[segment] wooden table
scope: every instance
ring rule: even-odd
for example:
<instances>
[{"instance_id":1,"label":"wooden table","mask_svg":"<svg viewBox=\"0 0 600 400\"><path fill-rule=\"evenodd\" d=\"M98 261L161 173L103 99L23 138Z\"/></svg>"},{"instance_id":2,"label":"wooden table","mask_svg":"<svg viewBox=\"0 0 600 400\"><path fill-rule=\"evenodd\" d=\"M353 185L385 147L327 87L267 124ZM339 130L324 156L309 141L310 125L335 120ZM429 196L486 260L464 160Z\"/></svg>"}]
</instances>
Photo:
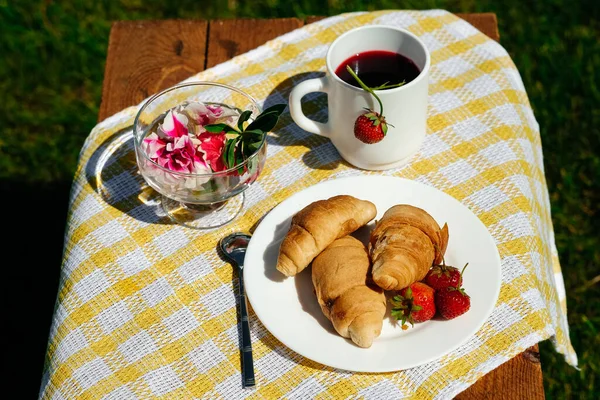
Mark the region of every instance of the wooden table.
<instances>
[{"instance_id":1,"label":"wooden table","mask_svg":"<svg viewBox=\"0 0 600 400\"><path fill-rule=\"evenodd\" d=\"M216 65L259 46L276 37L324 17L310 17L305 21L294 18L260 20L248 19L211 20L121 21L113 24L110 35L99 120L102 120L126 107L137 104L152 94L171 86L198 72ZM476 383L456 398L462 399L544 399L544 394L538 349L536 345L487 374ZM490 13L477 14L458 14L495 41L499 39L496 16Z\"/></svg>"}]
</instances>

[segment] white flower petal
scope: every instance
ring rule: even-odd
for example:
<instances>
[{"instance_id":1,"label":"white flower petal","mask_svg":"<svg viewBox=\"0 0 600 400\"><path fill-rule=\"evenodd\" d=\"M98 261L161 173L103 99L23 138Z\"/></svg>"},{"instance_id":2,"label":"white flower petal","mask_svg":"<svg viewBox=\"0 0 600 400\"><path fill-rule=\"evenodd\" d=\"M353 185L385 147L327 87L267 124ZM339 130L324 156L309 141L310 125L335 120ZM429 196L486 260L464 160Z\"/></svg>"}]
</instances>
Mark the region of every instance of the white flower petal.
<instances>
[{"instance_id":1,"label":"white flower petal","mask_svg":"<svg viewBox=\"0 0 600 400\"><path fill-rule=\"evenodd\" d=\"M173 112L169 111L166 115L161 126L162 131L166 133L171 132L175 129L173 117Z\"/></svg>"},{"instance_id":2,"label":"white flower petal","mask_svg":"<svg viewBox=\"0 0 600 400\"><path fill-rule=\"evenodd\" d=\"M190 118L194 120L198 120L202 115L206 115L209 111L208 109L203 103L199 102L190 102L182 111L186 113Z\"/></svg>"},{"instance_id":3,"label":"white flower petal","mask_svg":"<svg viewBox=\"0 0 600 400\"><path fill-rule=\"evenodd\" d=\"M185 114L174 111L173 114L174 118L175 118L183 125L187 127L187 125L189 121L186 115Z\"/></svg>"},{"instance_id":4,"label":"white flower petal","mask_svg":"<svg viewBox=\"0 0 600 400\"><path fill-rule=\"evenodd\" d=\"M184 148L186 144L186 138L187 140L188 136L182 136L180 137L175 139L173 143L173 150Z\"/></svg>"}]
</instances>

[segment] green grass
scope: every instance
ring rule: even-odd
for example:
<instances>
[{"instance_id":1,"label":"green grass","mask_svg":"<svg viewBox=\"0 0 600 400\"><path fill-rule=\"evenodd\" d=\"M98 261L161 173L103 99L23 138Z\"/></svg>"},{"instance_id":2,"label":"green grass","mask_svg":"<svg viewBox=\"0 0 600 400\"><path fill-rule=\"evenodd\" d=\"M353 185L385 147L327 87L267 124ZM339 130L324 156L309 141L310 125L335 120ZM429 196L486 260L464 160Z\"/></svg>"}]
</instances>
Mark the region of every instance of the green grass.
<instances>
[{"instance_id":1,"label":"green grass","mask_svg":"<svg viewBox=\"0 0 600 400\"><path fill-rule=\"evenodd\" d=\"M65 199L65 203L55 207L66 207L66 191L74 173L78 153L85 138L96 122L100 98L109 29L112 20L138 19L241 17L281 17L336 14L340 12L392 8L443 8L455 12L492 11L498 15L502 43L512 56L522 76L541 128L546 172L551 198L554 227L567 290L571 337L580 359L580 370L569 367L547 342L541 345L545 387L548 398L596 398L600 396L600 282L600 245L598 205L600 201L600 84L600 7L593 1L548 0L533 3L516 0L399 1L273 0L247 1L182 1L175 7L164 1L123 0L119 2L99 1L72 1L70 5L34 0L16 2L0 0L0 105L0 186L3 194L21 188L21 193L42 193L48 197ZM46 222L61 229L64 223L64 209ZM31 355L41 371L42 355ZM61 259L56 252L53 268L57 269ZM48 326L37 327L45 336Z\"/></svg>"}]
</instances>

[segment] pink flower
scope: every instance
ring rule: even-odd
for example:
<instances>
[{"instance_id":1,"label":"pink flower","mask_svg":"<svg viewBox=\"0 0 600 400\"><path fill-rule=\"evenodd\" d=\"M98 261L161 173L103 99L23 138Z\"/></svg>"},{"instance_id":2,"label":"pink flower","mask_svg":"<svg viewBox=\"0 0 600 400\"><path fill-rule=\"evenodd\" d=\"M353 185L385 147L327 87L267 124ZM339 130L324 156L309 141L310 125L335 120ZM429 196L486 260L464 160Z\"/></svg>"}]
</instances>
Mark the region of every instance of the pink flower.
<instances>
[{"instance_id":1,"label":"pink flower","mask_svg":"<svg viewBox=\"0 0 600 400\"><path fill-rule=\"evenodd\" d=\"M207 105L206 107L209 111L211 113L216 117L218 118L219 117L223 114L223 108L219 106L211 105Z\"/></svg>"},{"instance_id":2,"label":"pink flower","mask_svg":"<svg viewBox=\"0 0 600 400\"><path fill-rule=\"evenodd\" d=\"M222 171L227 169L222 159L222 155L227 138L224 132L216 134L204 132L198 135L200 142L199 147L204 154L204 158L209 164L211 168L214 172Z\"/></svg>"},{"instance_id":3,"label":"pink flower","mask_svg":"<svg viewBox=\"0 0 600 400\"><path fill-rule=\"evenodd\" d=\"M146 152L149 158L151 158L154 162L161 155L162 155L168 142L164 139L160 138L156 133L152 133L144 139L144 143L146 143Z\"/></svg>"},{"instance_id":4,"label":"pink flower","mask_svg":"<svg viewBox=\"0 0 600 400\"><path fill-rule=\"evenodd\" d=\"M176 172L191 173L206 173L210 172L209 166L202 157L202 153L197 150L198 145L197 140L192 139L189 135L184 135L179 137L175 137L173 141L162 139L154 133L144 139L148 156L159 165L163 167Z\"/></svg>"},{"instance_id":5,"label":"pink flower","mask_svg":"<svg viewBox=\"0 0 600 400\"><path fill-rule=\"evenodd\" d=\"M214 123L220 118L235 116L238 115L232 110L224 109L223 107L214 105L206 105L200 102L191 102L186 106L184 110L195 123L201 126Z\"/></svg>"},{"instance_id":6,"label":"pink flower","mask_svg":"<svg viewBox=\"0 0 600 400\"><path fill-rule=\"evenodd\" d=\"M188 134L188 130L187 126L188 122L188 118L184 115L173 111L169 111L165 117L162 124L161 128L167 137L178 138Z\"/></svg>"}]
</instances>

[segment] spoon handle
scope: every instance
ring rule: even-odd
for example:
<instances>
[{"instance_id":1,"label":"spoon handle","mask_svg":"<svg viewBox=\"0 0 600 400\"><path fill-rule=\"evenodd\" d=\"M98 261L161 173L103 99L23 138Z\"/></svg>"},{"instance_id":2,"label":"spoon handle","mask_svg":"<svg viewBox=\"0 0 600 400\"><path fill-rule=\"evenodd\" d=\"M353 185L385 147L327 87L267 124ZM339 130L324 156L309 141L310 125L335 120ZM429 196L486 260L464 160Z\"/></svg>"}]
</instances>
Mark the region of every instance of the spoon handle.
<instances>
[{"instance_id":1,"label":"spoon handle","mask_svg":"<svg viewBox=\"0 0 600 400\"><path fill-rule=\"evenodd\" d=\"M255 381L253 363L253 359L251 342L249 324L247 306L244 286L242 266L238 269L239 281L240 313L241 323L242 353L242 363L244 386L247 387L251 387L255 385Z\"/></svg>"}]
</instances>

